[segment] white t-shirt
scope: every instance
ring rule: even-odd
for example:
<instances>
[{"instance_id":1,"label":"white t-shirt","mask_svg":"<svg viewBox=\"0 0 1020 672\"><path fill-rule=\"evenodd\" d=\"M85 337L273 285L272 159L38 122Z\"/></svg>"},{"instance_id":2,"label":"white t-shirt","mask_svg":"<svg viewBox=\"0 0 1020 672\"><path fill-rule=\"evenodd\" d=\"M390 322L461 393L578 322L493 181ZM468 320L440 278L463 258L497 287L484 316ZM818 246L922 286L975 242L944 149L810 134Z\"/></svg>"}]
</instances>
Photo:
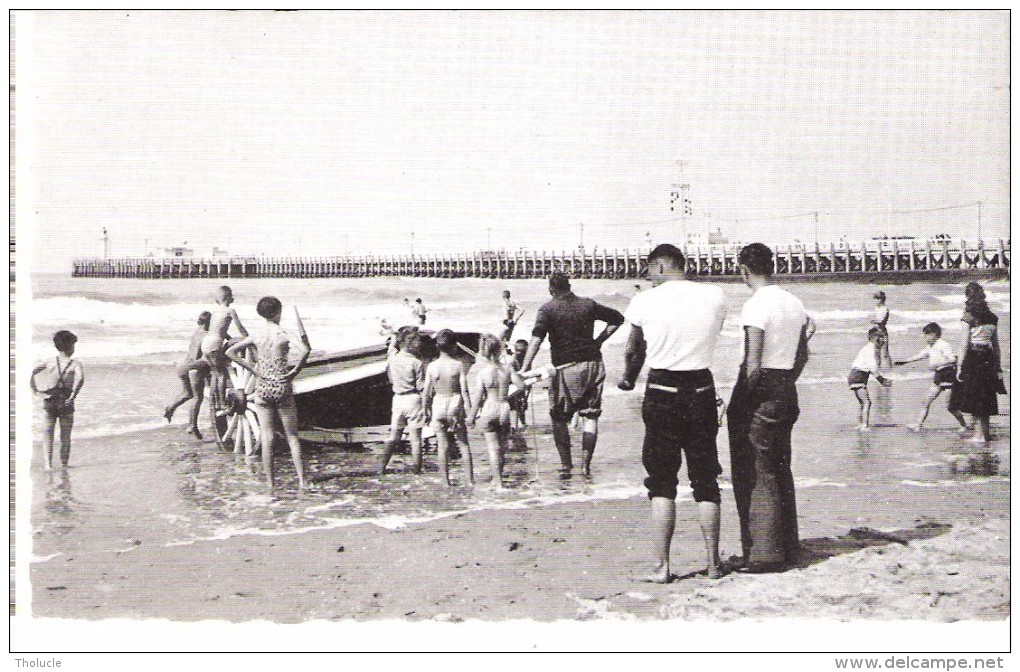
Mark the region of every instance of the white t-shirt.
<instances>
[{"instance_id":1,"label":"white t-shirt","mask_svg":"<svg viewBox=\"0 0 1020 672\"><path fill-rule=\"evenodd\" d=\"M875 373L878 371L878 358L876 346L869 341L861 349L854 360L851 368L861 371Z\"/></svg>"},{"instance_id":2,"label":"white t-shirt","mask_svg":"<svg viewBox=\"0 0 1020 672\"><path fill-rule=\"evenodd\" d=\"M931 370L937 370L956 363L956 355L951 346L944 339L939 339L927 349L928 359Z\"/></svg>"},{"instance_id":3,"label":"white t-shirt","mask_svg":"<svg viewBox=\"0 0 1020 672\"><path fill-rule=\"evenodd\" d=\"M721 289L715 286L683 280L666 282L633 297L625 313L625 319L633 325L642 329L646 343L646 363L649 368L677 371L689 371L705 369L711 366L717 340L722 328L725 312L725 296Z\"/></svg>"},{"instance_id":4,"label":"white t-shirt","mask_svg":"<svg viewBox=\"0 0 1020 672\"><path fill-rule=\"evenodd\" d=\"M774 285L768 285L758 289L744 305L741 314L741 325L759 328L765 332L761 366L767 369L792 370L794 364L802 330L807 320L807 314L801 301L790 293Z\"/></svg>"}]
</instances>

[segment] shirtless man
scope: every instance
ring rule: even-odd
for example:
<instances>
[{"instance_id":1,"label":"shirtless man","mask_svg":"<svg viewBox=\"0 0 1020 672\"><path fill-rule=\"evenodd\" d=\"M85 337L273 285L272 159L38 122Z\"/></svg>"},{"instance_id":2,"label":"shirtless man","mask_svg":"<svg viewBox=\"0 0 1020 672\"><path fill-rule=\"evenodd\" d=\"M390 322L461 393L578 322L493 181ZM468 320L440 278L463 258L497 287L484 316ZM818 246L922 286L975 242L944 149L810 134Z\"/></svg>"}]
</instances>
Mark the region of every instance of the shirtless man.
<instances>
[{"instance_id":1,"label":"shirtless man","mask_svg":"<svg viewBox=\"0 0 1020 672\"><path fill-rule=\"evenodd\" d=\"M233 299L232 290L227 286L220 286L216 293L216 308L212 311L209 329L201 344L202 353L210 367L210 399L214 408L221 409L226 392L229 360L224 353L224 346L231 323L235 324L242 337L247 338L249 334L242 325L235 310L231 306Z\"/></svg>"},{"instance_id":2,"label":"shirtless man","mask_svg":"<svg viewBox=\"0 0 1020 672\"><path fill-rule=\"evenodd\" d=\"M501 340L505 342L509 342L516 324L518 323L523 312L511 299L511 294L509 290L503 291L503 297L505 313L505 317L503 321L504 329L501 335Z\"/></svg>"},{"instance_id":3,"label":"shirtless man","mask_svg":"<svg viewBox=\"0 0 1020 672\"><path fill-rule=\"evenodd\" d=\"M449 462L451 443L460 444L466 482L474 485L472 458L466 432L466 408L472 407L466 379L464 364L457 358L461 352L453 333L448 330L442 330L436 334L436 343L440 353L439 358L429 364L426 369L423 401L426 417L436 435L440 470L447 485L451 485L449 477Z\"/></svg>"},{"instance_id":4,"label":"shirtless man","mask_svg":"<svg viewBox=\"0 0 1020 672\"><path fill-rule=\"evenodd\" d=\"M208 310L199 314L197 322L198 326L191 336L187 350L183 358L176 366L176 374L180 381L182 389L177 398L165 407L163 417L170 423L177 408L193 398L197 399L189 415L189 426L187 432L201 440L202 436L197 425L197 421L204 394L205 383L210 371L209 363L203 358L201 345L209 329L211 314Z\"/></svg>"},{"instance_id":5,"label":"shirtless man","mask_svg":"<svg viewBox=\"0 0 1020 672\"><path fill-rule=\"evenodd\" d=\"M491 335L484 335L480 347L480 355L485 363L478 374L475 396L476 404L469 415L472 426L480 419L488 450L493 489L503 488L502 479L504 458L510 431L511 409L509 389L511 382L521 391L524 387L525 383L515 370L501 361L504 346L501 340Z\"/></svg>"}]
</instances>

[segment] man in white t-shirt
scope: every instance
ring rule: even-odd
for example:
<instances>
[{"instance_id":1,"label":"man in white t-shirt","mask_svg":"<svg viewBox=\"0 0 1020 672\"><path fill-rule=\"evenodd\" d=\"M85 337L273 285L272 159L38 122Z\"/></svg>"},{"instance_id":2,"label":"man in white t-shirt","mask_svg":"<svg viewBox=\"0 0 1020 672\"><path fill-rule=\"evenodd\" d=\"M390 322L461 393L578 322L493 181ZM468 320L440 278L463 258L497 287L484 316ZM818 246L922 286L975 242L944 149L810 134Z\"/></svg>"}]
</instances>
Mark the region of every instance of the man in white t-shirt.
<instances>
[{"instance_id":1,"label":"man in white t-shirt","mask_svg":"<svg viewBox=\"0 0 1020 672\"><path fill-rule=\"evenodd\" d=\"M745 335L743 360L727 414L728 418L733 488L740 520L743 555L742 570L751 572L780 570L797 561L799 549L794 486L791 467L793 426L799 415L796 381L807 361L808 332L814 329L801 301L788 292L772 284L774 260L772 251L760 242L743 247L738 256L739 269L744 282L755 293L743 306L740 319Z\"/></svg>"},{"instance_id":2,"label":"man in white t-shirt","mask_svg":"<svg viewBox=\"0 0 1020 672\"><path fill-rule=\"evenodd\" d=\"M654 572L645 580L665 583L671 580L669 556L675 521L678 474L685 454L688 474L699 515L706 551L707 573L712 579L721 576L718 546L720 525L718 476L721 472L716 443L718 424L714 379L709 369L725 315L725 296L719 287L688 281L685 276L685 254L676 247L667 244L658 246L650 252L648 260L649 277L656 286L633 297L624 315L632 328L626 351L625 375L618 387L632 391L642 366L647 362L649 371L642 412L646 431L642 451L642 461L648 475L644 482L652 505L655 565Z\"/></svg>"}]
</instances>

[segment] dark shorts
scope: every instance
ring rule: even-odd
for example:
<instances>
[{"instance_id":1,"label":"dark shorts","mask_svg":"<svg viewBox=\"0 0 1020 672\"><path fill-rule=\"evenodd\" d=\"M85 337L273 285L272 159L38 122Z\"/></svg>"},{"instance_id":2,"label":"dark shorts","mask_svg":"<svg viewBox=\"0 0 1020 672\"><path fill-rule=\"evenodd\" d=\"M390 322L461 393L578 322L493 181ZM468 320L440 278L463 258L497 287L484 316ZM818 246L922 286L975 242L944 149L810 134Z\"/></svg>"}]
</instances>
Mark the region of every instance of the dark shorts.
<instances>
[{"instance_id":1,"label":"dark shorts","mask_svg":"<svg viewBox=\"0 0 1020 672\"><path fill-rule=\"evenodd\" d=\"M568 422L576 413L583 418L594 419L600 417L603 388L606 373L603 362L599 360L573 363L557 370L550 380L549 394L550 404L550 415L553 421Z\"/></svg>"},{"instance_id":2,"label":"dark shorts","mask_svg":"<svg viewBox=\"0 0 1020 672\"><path fill-rule=\"evenodd\" d=\"M954 364L937 370L933 373L933 384L944 390L951 389L956 382L957 372L957 368Z\"/></svg>"},{"instance_id":3,"label":"dark shorts","mask_svg":"<svg viewBox=\"0 0 1020 672\"><path fill-rule=\"evenodd\" d=\"M642 461L648 476L644 482L650 499L656 497L675 499L677 495L678 475L686 453L688 475L695 501L720 503L720 494L717 478L722 472L718 459L716 440L718 429L716 409L716 393L712 374L707 370L678 372L654 370L650 371L642 409L645 431L642 453ZM663 386L676 391L663 390Z\"/></svg>"},{"instance_id":4,"label":"dark shorts","mask_svg":"<svg viewBox=\"0 0 1020 672\"><path fill-rule=\"evenodd\" d=\"M847 379L848 386L851 390L855 390L868 387L867 386L870 374L869 372L856 369L851 369Z\"/></svg>"}]
</instances>

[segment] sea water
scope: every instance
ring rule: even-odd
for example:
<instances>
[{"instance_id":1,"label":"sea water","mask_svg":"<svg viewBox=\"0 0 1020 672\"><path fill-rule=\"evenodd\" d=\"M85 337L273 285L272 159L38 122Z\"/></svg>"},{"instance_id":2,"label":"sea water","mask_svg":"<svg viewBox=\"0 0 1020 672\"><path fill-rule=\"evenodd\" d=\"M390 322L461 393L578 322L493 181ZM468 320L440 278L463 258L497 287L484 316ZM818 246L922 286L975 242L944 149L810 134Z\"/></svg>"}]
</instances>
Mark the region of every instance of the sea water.
<instances>
[{"instance_id":1,"label":"sea water","mask_svg":"<svg viewBox=\"0 0 1020 672\"><path fill-rule=\"evenodd\" d=\"M628 497L642 492L640 393L616 390L628 328L624 327L606 343L607 397L617 397L602 420L605 427L625 427L626 442L602 440L597 448L593 479L563 478L550 433L543 389L533 393L528 429L515 434L507 458L506 492L490 492L485 444L479 431L470 433L478 487L465 487L459 461L452 464L453 489L439 483L433 451L426 454L426 475L416 477L405 470L406 456L395 456L392 473L378 478L373 446L307 445L306 462L316 488L299 493L289 455L282 447L277 458L279 494L267 496L258 462L218 451L208 436L202 443L183 433L189 403L180 409L172 427L161 418L163 406L180 391L172 366L183 354L199 312L212 309L217 280L74 279L63 275L34 275L32 279L32 360L54 356L50 338L57 329L71 329L79 338L75 356L84 364L87 383L77 400L71 468L45 475L39 457L42 414L37 401L33 420L33 530L39 554L58 551L65 536L128 553L136 542L178 543L243 534L284 534L365 522L391 527L477 509L526 507L579 499ZM951 344L959 341L964 285L925 283L892 286L818 282L787 285L803 302L820 327L811 344L812 359L799 384L803 414L795 434L797 487L840 488L881 477L916 487L960 487L977 479L1008 479L1008 439L995 455L975 455L959 443L941 399L933 406L929 432L922 438L908 436L903 425L914 419L931 375L922 363L892 373L898 384L891 390L873 388L875 432L900 432L906 440L889 442L854 432L856 405L844 382L850 362L864 343L874 305L871 295L881 287L889 297L891 343L894 359L911 355L923 346L920 327L938 321ZM525 312L513 338L528 338L537 309L548 297L545 280L518 280L378 278L370 279L231 279L239 319L252 330L262 326L253 306L269 293L284 302L284 328L295 328L292 306L298 307L315 351L329 352L378 343L381 319L395 326L414 321L405 301L421 297L429 310L427 326L499 332L504 314L501 293L507 288ZM724 394L735 378L743 343L738 312L751 292L741 284L724 283L729 310L712 369ZM623 311L636 291L636 281L576 280L574 292ZM1009 370L1009 283L985 282L991 308L999 315L1004 369ZM1001 397L996 432L1008 432L1008 398ZM810 437L820 430L846 445L820 445ZM719 442L727 488L728 464L724 427ZM18 392L19 404L32 398L26 390ZM825 417L812 417L811 410L824 408ZM204 408L199 427L209 424ZM549 361L545 349L537 362Z\"/></svg>"}]
</instances>

